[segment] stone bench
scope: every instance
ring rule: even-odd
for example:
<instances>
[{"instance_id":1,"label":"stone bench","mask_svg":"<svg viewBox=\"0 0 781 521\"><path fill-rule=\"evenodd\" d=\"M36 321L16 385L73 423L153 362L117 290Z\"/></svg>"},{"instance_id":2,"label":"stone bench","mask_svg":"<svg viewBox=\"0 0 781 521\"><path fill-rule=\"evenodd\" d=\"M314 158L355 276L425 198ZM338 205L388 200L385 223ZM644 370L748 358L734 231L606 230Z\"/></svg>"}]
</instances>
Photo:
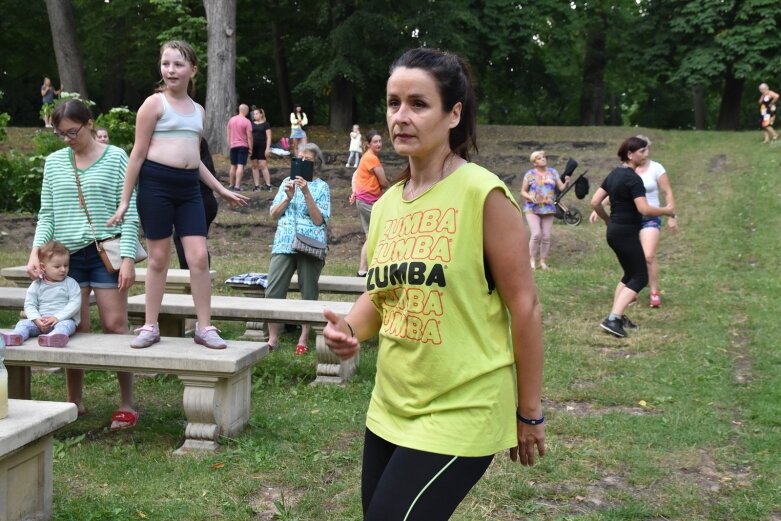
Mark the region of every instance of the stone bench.
<instances>
[{"instance_id":1,"label":"stone bench","mask_svg":"<svg viewBox=\"0 0 781 521\"><path fill-rule=\"evenodd\" d=\"M175 269L169 269L167 274L165 291L168 293L191 293L190 274L189 270ZM18 286L26 288L32 282L26 271L26 266L17 266L0 269L0 274L10 282ZM147 269L142 267L136 267L136 284L144 284L146 277ZM210 275L212 281L216 275L216 270L210 270Z\"/></svg>"},{"instance_id":2,"label":"stone bench","mask_svg":"<svg viewBox=\"0 0 781 521\"><path fill-rule=\"evenodd\" d=\"M348 276L321 275L318 281L320 293L345 294L359 296L366 290L366 277ZM246 296L251 297L265 297L265 288L260 285L250 285L238 283L232 283L226 282L225 285L240 291ZM293 275L288 291L300 292L297 275Z\"/></svg>"},{"instance_id":3,"label":"stone bench","mask_svg":"<svg viewBox=\"0 0 781 521\"><path fill-rule=\"evenodd\" d=\"M308 324L312 326L316 334L316 342L317 366L315 383L343 383L354 375L358 362L357 358L346 361L342 361L327 348L322 334L326 323L323 313L324 308L328 308L341 315L347 315L353 304L349 302L321 301L256 298L213 295L211 299L211 316L213 320L274 322ZM185 332L185 319L197 317L192 297L188 295L164 294L158 319L161 334L167 336L183 336ZM131 320L143 322L145 311L145 295L139 295L128 298L128 313Z\"/></svg>"},{"instance_id":4,"label":"stone bench","mask_svg":"<svg viewBox=\"0 0 781 521\"><path fill-rule=\"evenodd\" d=\"M53 477L53 432L77 419L76 405L71 403L36 401L26 400L9 400L9 415L0 421L0 520L49 520L52 516Z\"/></svg>"},{"instance_id":5,"label":"stone bench","mask_svg":"<svg viewBox=\"0 0 781 521\"><path fill-rule=\"evenodd\" d=\"M318 281L321 293L352 295L356 297L360 296L366 289L366 281L365 277L347 276L321 275ZM249 284L228 282L229 278L224 284L228 287L241 291L244 296L258 298L265 298L265 287L258 284ZM263 322L248 321L245 332L241 338L247 340L266 341L268 337ZM293 275L288 291L296 292L300 291L297 275Z\"/></svg>"},{"instance_id":6,"label":"stone bench","mask_svg":"<svg viewBox=\"0 0 781 521\"><path fill-rule=\"evenodd\" d=\"M95 370L166 373L177 375L184 385L183 406L187 421L184 444L174 453L179 454L191 451L217 449L219 435L232 436L241 431L248 421L250 409L251 375L253 365L268 354L268 345L255 342L230 341L225 350L211 350L194 343L192 339L163 337L160 342L146 349L129 348L130 336L80 333L73 336L65 349L41 347L33 341L6 349L6 364L9 374L9 397L27 399L31 396L31 366L78 368Z\"/></svg>"}]
</instances>

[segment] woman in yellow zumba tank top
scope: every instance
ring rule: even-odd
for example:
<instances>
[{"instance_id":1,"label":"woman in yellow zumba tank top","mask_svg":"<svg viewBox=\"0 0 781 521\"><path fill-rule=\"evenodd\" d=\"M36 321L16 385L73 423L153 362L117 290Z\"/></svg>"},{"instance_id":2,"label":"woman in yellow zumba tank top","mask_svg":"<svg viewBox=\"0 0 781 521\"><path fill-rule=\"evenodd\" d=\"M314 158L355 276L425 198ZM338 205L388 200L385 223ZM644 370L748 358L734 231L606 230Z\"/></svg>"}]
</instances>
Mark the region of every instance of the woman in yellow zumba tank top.
<instances>
[{"instance_id":1,"label":"woman in yellow zumba tank top","mask_svg":"<svg viewBox=\"0 0 781 521\"><path fill-rule=\"evenodd\" d=\"M468 161L471 149L476 149L476 101L468 66L456 55L422 47L408 51L393 63L387 85L387 124L395 150L410 160L400 179L374 205L368 236L367 290L343 319L327 309L326 343L342 360L356 355L360 341L379 333L377 373L367 417L362 474L362 501L365 520L447 520L488 467L495 453L509 449L511 458L529 466L544 453L544 419L541 406L543 355L540 309L529 261L526 234L519 207L506 187L494 174Z\"/></svg>"}]
</instances>

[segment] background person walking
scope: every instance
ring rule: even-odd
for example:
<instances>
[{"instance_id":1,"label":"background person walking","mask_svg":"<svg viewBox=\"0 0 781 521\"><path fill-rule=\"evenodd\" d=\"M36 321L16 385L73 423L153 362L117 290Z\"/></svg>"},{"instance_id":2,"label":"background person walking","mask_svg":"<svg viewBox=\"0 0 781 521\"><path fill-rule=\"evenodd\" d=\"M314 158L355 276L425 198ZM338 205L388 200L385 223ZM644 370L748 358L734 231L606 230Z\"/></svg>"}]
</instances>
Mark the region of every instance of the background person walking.
<instances>
[{"instance_id":1,"label":"background person walking","mask_svg":"<svg viewBox=\"0 0 781 521\"><path fill-rule=\"evenodd\" d=\"M764 134L764 138L763 143L777 142L778 136L773 127L776 115L776 105L779 98L779 94L769 89L769 87L765 82L759 85L760 96L759 100L760 112L760 125Z\"/></svg>"}]
</instances>

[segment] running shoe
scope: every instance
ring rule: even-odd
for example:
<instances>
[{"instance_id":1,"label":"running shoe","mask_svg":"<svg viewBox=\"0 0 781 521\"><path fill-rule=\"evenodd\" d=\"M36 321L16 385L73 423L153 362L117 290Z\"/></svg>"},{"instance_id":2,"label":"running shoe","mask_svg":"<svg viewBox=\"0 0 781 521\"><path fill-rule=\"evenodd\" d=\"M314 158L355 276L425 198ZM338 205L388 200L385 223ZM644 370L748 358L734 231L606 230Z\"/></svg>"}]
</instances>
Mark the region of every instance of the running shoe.
<instances>
[{"instance_id":1,"label":"running shoe","mask_svg":"<svg viewBox=\"0 0 781 521\"><path fill-rule=\"evenodd\" d=\"M603 329L614 335L618 337L627 337L627 334L623 326L623 319L615 319L611 320L607 317L600 325Z\"/></svg>"},{"instance_id":2,"label":"running shoe","mask_svg":"<svg viewBox=\"0 0 781 521\"><path fill-rule=\"evenodd\" d=\"M657 292L652 292L650 295L650 307L654 308L658 308L661 307L661 297L659 293Z\"/></svg>"},{"instance_id":3,"label":"running shoe","mask_svg":"<svg viewBox=\"0 0 781 521\"><path fill-rule=\"evenodd\" d=\"M638 328L638 326L629 319L626 315L622 315L622 325L625 330L634 330Z\"/></svg>"},{"instance_id":4,"label":"running shoe","mask_svg":"<svg viewBox=\"0 0 781 521\"><path fill-rule=\"evenodd\" d=\"M138 349L142 348L146 348L160 341L160 334L158 325L156 324L150 325L147 324L133 331L138 335L130 342L130 347Z\"/></svg>"},{"instance_id":5,"label":"running shoe","mask_svg":"<svg viewBox=\"0 0 781 521\"><path fill-rule=\"evenodd\" d=\"M299 357L305 355L308 351L308 349L306 345L302 344L298 344L295 349L295 356Z\"/></svg>"},{"instance_id":6,"label":"running shoe","mask_svg":"<svg viewBox=\"0 0 781 521\"><path fill-rule=\"evenodd\" d=\"M225 349L227 346L226 342L219 336L219 331L215 326L210 326L200 329L196 323L194 338L195 343L199 344L211 349Z\"/></svg>"}]
</instances>

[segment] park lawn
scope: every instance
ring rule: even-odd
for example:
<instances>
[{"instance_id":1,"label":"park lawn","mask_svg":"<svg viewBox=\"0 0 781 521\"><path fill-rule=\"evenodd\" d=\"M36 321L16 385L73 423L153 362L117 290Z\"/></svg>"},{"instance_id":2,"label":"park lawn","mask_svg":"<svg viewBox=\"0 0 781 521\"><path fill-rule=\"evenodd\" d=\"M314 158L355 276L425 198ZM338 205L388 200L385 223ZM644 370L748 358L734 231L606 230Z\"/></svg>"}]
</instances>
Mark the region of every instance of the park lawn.
<instances>
[{"instance_id":1,"label":"park lawn","mask_svg":"<svg viewBox=\"0 0 781 521\"><path fill-rule=\"evenodd\" d=\"M453 520L512 519L569 520L672 519L781 520L781 352L776 346L779 336L779 213L781 147L761 146L759 133L653 131L653 158L666 165L675 191L681 231L676 237L664 232L659 256L662 268L663 308L647 308L647 290L627 313L641 328L626 339L614 339L597 327L608 311L619 269L605 242L603 225L555 226L550 272L536 272L543 313L546 355L545 402L548 453L536 467L523 468L499 454L484 477L458 509ZM55 450L55 520L204 520L209 519L360 520L360 469L364 415L373 384L376 345L366 343L357 377L344 387L310 386L316 369L313 355L298 359L292 355L293 335L282 346L256 367L253 382L252 414L249 425L236 439L224 439L222 452L194 457L174 457L171 452L182 442L184 426L179 380L161 375L137 379L137 400L142 413L137 428L113 434L106 430L118 394L113 374L88 372L85 393L88 415L58 432ZM524 140L545 142L549 157L577 153L583 165L591 165L592 192L612 164L620 138L632 133L626 129L522 128ZM35 399L61 400L65 391L63 375L37 373L32 384ZM337 259L327 264L326 273L351 273L355 263ZM603 148L573 151L572 142L587 139L609 143ZM232 271L240 271L241 261L216 257ZM230 337L241 335L242 325L223 324ZM528 151L504 147L505 155L528 156ZM24 262L25 256L4 260L4 266ZM494 163L496 156L479 157L476 162ZM587 204L568 198L586 212ZM12 323L13 313L6 313L2 321ZM516 170L528 168L522 157Z\"/></svg>"}]
</instances>

